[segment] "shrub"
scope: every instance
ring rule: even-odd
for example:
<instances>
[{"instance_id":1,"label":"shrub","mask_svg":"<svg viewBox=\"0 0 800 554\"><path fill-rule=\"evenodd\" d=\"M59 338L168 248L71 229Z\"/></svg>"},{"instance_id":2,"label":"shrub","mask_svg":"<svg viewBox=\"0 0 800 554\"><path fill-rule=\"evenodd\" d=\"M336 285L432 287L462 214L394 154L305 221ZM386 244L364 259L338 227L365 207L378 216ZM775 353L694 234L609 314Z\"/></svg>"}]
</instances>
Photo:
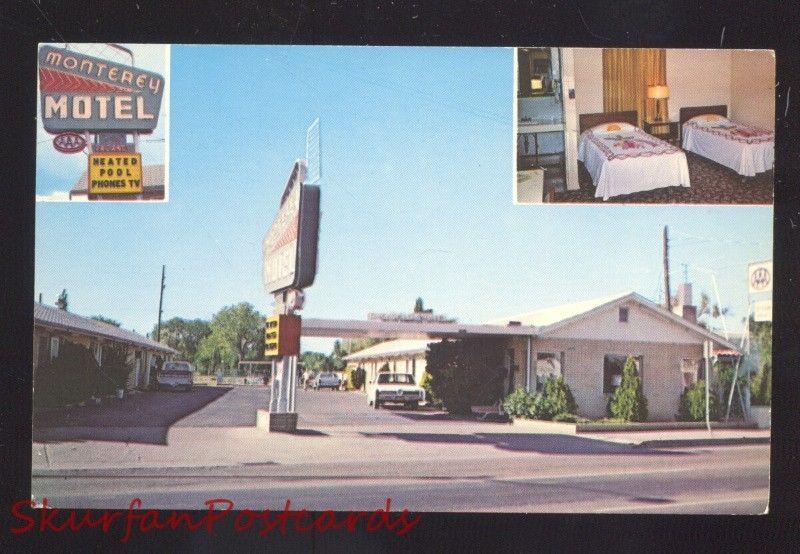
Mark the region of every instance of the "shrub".
<instances>
[{"instance_id":1,"label":"shrub","mask_svg":"<svg viewBox=\"0 0 800 554\"><path fill-rule=\"evenodd\" d=\"M529 409L528 416L533 419L548 420L552 418L554 414L552 414L549 404L543 393L537 393L534 397L531 405Z\"/></svg>"},{"instance_id":2,"label":"shrub","mask_svg":"<svg viewBox=\"0 0 800 554\"><path fill-rule=\"evenodd\" d=\"M128 363L128 355L127 350L123 347L107 345L103 347L100 367L101 383L100 389L103 394L115 394L117 389L126 387L128 377L133 368L132 364Z\"/></svg>"},{"instance_id":3,"label":"shrub","mask_svg":"<svg viewBox=\"0 0 800 554\"><path fill-rule=\"evenodd\" d=\"M722 414L726 409L735 370L733 366L729 363L718 362L713 366L717 377L717 383L718 403ZM735 417L743 417L739 394L746 386L746 379L740 376L737 380L740 387L734 389L733 397L731 397L731 414Z\"/></svg>"},{"instance_id":4,"label":"shrub","mask_svg":"<svg viewBox=\"0 0 800 554\"><path fill-rule=\"evenodd\" d=\"M705 381L700 380L690 386L681 396L679 408L679 419L683 421L705 421L706 394L705 389ZM710 391L709 400L709 409L710 419L715 420L719 419L719 407L716 395L714 391Z\"/></svg>"},{"instance_id":5,"label":"shrub","mask_svg":"<svg viewBox=\"0 0 800 554\"><path fill-rule=\"evenodd\" d=\"M543 393L551 414L550 419L559 414L571 414L577 412L577 407L573 396L569 388L561 377L556 378L552 377L548 377L545 381L543 388Z\"/></svg>"},{"instance_id":6,"label":"shrub","mask_svg":"<svg viewBox=\"0 0 800 554\"><path fill-rule=\"evenodd\" d=\"M433 378L431 382L432 391L451 414L464 415L471 413L472 404L490 404L502 398L502 384L507 372L503 365L503 344L499 339L485 338L470 338L468 339L446 340L430 344L426 353L426 368Z\"/></svg>"},{"instance_id":7,"label":"shrub","mask_svg":"<svg viewBox=\"0 0 800 554\"><path fill-rule=\"evenodd\" d=\"M751 392L752 402L754 405L771 406L771 364L767 362L763 363L759 371L753 378L751 382Z\"/></svg>"},{"instance_id":8,"label":"shrub","mask_svg":"<svg viewBox=\"0 0 800 554\"><path fill-rule=\"evenodd\" d=\"M571 413L560 413L553 417L553 421L557 422L574 423L579 423L585 421L585 419Z\"/></svg>"},{"instance_id":9,"label":"shrub","mask_svg":"<svg viewBox=\"0 0 800 554\"><path fill-rule=\"evenodd\" d=\"M62 339L59 348L59 356L53 360L40 365L36 370L34 376L34 408L38 410L62 406L66 404L82 402L94 395L100 395L100 385L101 379L97 362L89 349L77 344Z\"/></svg>"},{"instance_id":10,"label":"shrub","mask_svg":"<svg viewBox=\"0 0 800 554\"><path fill-rule=\"evenodd\" d=\"M643 393L642 383L637 371L635 361L632 357L628 357L624 366L623 371L622 381L620 385L615 391L610 400L608 406L608 412L611 417L617 418L627 421L641 422L647 420L648 415L647 400Z\"/></svg>"},{"instance_id":11,"label":"shrub","mask_svg":"<svg viewBox=\"0 0 800 554\"><path fill-rule=\"evenodd\" d=\"M509 416L518 417L529 417L530 408L532 407L535 397L527 392L522 388L518 388L504 399L503 404L503 409Z\"/></svg>"},{"instance_id":12,"label":"shrub","mask_svg":"<svg viewBox=\"0 0 800 554\"><path fill-rule=\"evenodd\" d=\"M362 367L358 367L350 371L349 386L353 389L359 390L363 386L366 379L366 370Z\"/></svg>"},{"instance_id":13,"label":"shrub","mask_svg":"<svg viewBox=\"0 0 800 554\"><path fill-rule=\"evenodd\" d=\"M426 402L430 405L438 406L441 405L441 401L436 395L433 389L433 377L428 371L424 371L421 379L419 385L424 389L425 393Z\"/></svg>"}]
</instances>

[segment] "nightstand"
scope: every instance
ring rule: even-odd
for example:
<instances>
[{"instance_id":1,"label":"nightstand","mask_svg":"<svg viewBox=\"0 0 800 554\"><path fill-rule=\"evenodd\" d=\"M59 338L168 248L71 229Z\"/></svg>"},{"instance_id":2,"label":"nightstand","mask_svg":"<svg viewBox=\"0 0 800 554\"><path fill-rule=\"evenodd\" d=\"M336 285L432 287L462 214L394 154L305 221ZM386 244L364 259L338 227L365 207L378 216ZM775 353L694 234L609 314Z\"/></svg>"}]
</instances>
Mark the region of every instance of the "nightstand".
<instances>
[{"instance_id":1,"label":"nightstand","mask_svg":"<svg viewBox=\"0 0 800 554\"><path fill-rule=\"evenodd\" d=\"M643 126L643 130L647 133L661 139L674 145L679 145L679 122L675 121L661 121L663 122L649 121L645 120Z\"/></svg>"}]
</instances>

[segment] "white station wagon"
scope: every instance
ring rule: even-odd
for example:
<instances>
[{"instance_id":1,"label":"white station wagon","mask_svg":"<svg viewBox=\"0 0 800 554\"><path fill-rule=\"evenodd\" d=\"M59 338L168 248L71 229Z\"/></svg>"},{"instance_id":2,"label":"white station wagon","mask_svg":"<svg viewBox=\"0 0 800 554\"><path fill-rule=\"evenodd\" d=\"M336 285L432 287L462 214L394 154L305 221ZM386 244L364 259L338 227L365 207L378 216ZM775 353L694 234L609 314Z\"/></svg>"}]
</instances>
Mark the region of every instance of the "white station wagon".
<instances>
[{"instance_id":1,"label":"white station wagon","mask_svg":"<svg viewBox=\"0 0 800 554\"><path fill-rule=\"evenodd\" d=\"M425 392L423 388L415 384L413 375L404 373L380 373L375 381L371 382L367 389L368 404L376 409L382 405L388 403L403 404L406 408L415 409L425 400Z\"/></svg>"},{"instance_id":2,"label":"white station wagon","mask_svg":"<svg viewBox=\"0 0 800 554\"><path fill-rule=\"evenodd\" d=\"M166 362L157 375L157 386L159 390L167 389L174 390L180 389L187 390L191 390L193 383L193 369L190 363L185 361L177 361L173 362Z\"/></svg>"}]
</instances>

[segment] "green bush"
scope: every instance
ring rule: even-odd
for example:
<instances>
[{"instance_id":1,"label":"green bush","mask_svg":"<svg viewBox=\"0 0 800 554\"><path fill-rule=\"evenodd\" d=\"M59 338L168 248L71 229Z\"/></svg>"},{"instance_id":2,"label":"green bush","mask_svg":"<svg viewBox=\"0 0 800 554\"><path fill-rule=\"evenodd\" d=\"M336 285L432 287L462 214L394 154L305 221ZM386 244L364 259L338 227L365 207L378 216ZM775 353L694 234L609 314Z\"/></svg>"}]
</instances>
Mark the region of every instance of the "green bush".
<instances>
[{"instance_id":1,"label":"green bush","mask_svg":"<svg viewBox=\"0 0 800 554\"><path fill-rule=\"evenodd\" d=\"M729 363L718 362L714 364L714 370L716 374L718 399L721 411L726 411L727 404L734 375L735 369L733 365ZM731 415L734 417L743 417L739 395L741 391L745 390L746 384L746 378L739 376L738 379L739 388L734 389L734 393L731 399Z\"/></svg>"},{"instance_id":2,"label":"green bush","mask_svg":"<svg viewBox=\"0 0 800 554\"><path fill-rule=\"evenodd\" d=\"M105 345L102 350L100 373L101 378L100 389L101 393L106 395L115 394L117 389L126 388L127 380L133 368L132 364L128 363L128 352L124 347Z\"/></svg>"},{"instance_id":3,"label":"green bush","mask_svg":"<svg viewBox=\"0 0 800 554\"><path fill-rule=\"evenodd\" d=\"M556 378L552 377L548 377L545 381L543 388L543 395L548 405L551 415L549 419L559 414L571 414L577 412L577 407L573 396L569 388L561 377Z\"/></svg>"},{"instance_id":4,"label":"green bush","mask_svg":"<svg viewBox=\"0 0 800 554\"><path fill-rule=\"evenodd\" d=\"M357 390L361 389L365 382L366 378L366 370L362 367L357 367L350 372L349 380L349 384L350 388Z\"/></svg>"},{"instance_id":5,"label":"green bush","mask_svg":"<svg viewBox=\"0 0 800 554\"><path fill-rule=\"evenodd\" d=\"M424 389L425 393L426 402L430 405L435 406L441 406L441 401L436 395L434 391L432 383L433 381L433 377L428 371L424 371L421 379L419 385Z\"/></svg>"},{"instance_id":6,"label":"green bush","mask_svg":"<svg viewBox=\"0 0 800 554\"><path fill-rule=\"evenodd\" d=\"M66 404L84 402L92 396L98 396L102 393L100 389L101 379L99 368L95 358L89 349L77 344L61 339L59 347L59 354L57 358L39 365L36 369L34 376L34 409L38 410L59 407Z\"/></svg>"},{"instance_id":7,"label":"green bush","mask_svg":"<svg viewBox=\"0 0 800 554\"><path fill-rule=\"evenodd\" d=\"M444 406L451 414L460 415L470 414L472 405L485 405L494 403L503 398L503 383L508 371L503 367L504 343L500 340L493 338L466 338L453 340L448 339L429 345L426 354L426 368L433 378L431 385L435 398L441 399Z\"/></svg>"},{"instance_id":8,"label":"green bush","mask_svg":"<svg viewBox=\"0 0 800 554\"><path fill-rule=\"evenodd\" d=\"M647 400L643 393L642 383L637 371L635 361L632 357L628 357L624 366L621 384L615 391L608 404L609 416L627 421L640 422L646 421L648 416Z\"/></svg>"},{"instance_id":9,"label":"green bush","mask_svg":"<svg viewBox=\"0 0 800 554\"><path fill-rule=\"evenodd\" d=\"M528 412L528 416L532 419L545 420L551 419L554 414L551 413L550 406L543 393L537 393L534 397Z\"/></svg>"},{"instance_id":10,"label":"green bush","mask_svg":"<svg viewBox=\"0 0 800 554\"><path fill-rule=\"evenodd\" d=\"M503 404L503 409L509 416L518 417L529 417L530 410L533 405L535 397L527 392L522 388L518 388L504 399Z\"/></svg>"},{"instance_id":11,"label":"green bush","mask_svg":"<svg viewBox=\"0 0 800 554\"><path fill-rule=\"evenodd\" d=\"M706 402L705 381L700 380L690 386L681 396L679 408L679 419L682 421L705 421ZM719 420L719 404L716 395L712 389L709 395L709 412L711 420Z\"/></svg>"},{"instance_id":12,"label":"green bush","mask_svg":"<svg viewBox=\"0 0 800 554\"><path fill-rule=\"evenodd\" d=\"M574 414L570 413L560 413L553 417L553 421L557 422L572 423L580 423L586 421L585 418L582 418Z\"/></svg>"},{"instance_id":13,"label":"green bush","mask_svg":"<svg viewBox=\"0 0 800 554\"><path fill-rule=\"evenodd\" d=\"M758 373L752 378L751 385L751 401L753 405L771 406L771 364L767 362L763 363Z\"/></svg>"}]
</instances>

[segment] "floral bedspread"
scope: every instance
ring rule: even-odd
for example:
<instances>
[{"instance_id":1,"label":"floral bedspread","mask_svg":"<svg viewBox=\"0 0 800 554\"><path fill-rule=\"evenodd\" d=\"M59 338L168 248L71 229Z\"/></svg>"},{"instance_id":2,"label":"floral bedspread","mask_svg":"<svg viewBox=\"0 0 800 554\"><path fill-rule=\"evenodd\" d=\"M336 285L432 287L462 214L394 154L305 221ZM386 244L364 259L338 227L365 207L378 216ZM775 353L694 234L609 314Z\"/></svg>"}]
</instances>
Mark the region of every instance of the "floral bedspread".
<instances>
[{"instance_id":1,"label":"floral bedspread","mask_svg":"<svg viewBox=\"0 0 800 554\"><path fill-rule=\"evenodd\" d=\"M712 134L724 137L729 140L747 144L760 144L774 141L774 133L769 131L730 121L708 126L703 126L694 121L690 121L685 124L685 126Z\"/></svg>"},{"instance_id":2,"label":"floral bedspread","mask_svg":"<svg viewBox=\"0 0 800 554\"><path fill-rule=\"evenodd\" d=\"M634 158L671 154L681 151L676 147L637 128L631 131L613 134L597 134L589 131L588 140L597 146L607 160Z\"/></svg>"}]
</instances>

